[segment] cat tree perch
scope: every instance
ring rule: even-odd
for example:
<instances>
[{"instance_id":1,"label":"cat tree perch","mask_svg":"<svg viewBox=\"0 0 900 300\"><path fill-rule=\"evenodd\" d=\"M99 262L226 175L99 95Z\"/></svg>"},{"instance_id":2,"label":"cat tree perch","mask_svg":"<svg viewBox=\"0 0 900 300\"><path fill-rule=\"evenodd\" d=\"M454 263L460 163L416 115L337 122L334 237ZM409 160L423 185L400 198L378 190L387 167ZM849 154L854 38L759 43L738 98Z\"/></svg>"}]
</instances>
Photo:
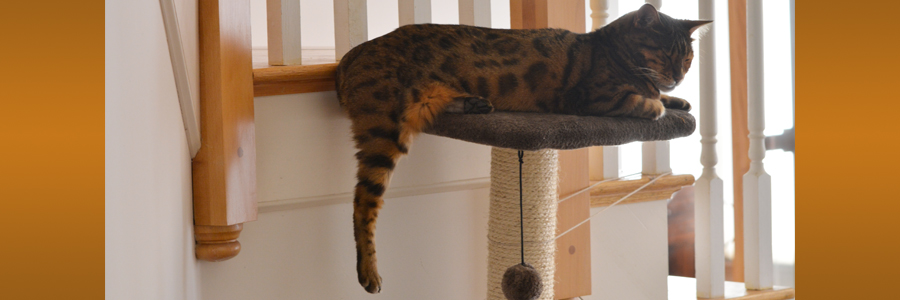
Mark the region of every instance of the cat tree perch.
<instances>
[{"instance_id":1,"label":"cat tree perch","mask_svg":"<svg viewBox=\"0 0 900 300\"><path fill-rule=\"evenodd\" d=\"M644 119L547 114L512 112L495 112L488 114L449 114L440 116L432 127L425 130L426 133L492 146L522 150L536 150L547 149L566 150L597 146L619 145L636 141L648 141L667 140L689 135L695 130L695 120L692 115L684 111L669 109L663 117L656 121Z\"/></svg>"},{"instance_id":2,"label":"cat tree perch","mask_svg":"<svg viewBox=\"0 0 900 300\"><path fill-rule=\"evenodd\" d=\"M519 262L519 199L517 150L526 150L523 178L525 250L525 260L534 266L543 278L544 292L539 299L559 299L590 292L590 271L579 278L559 278L572 275L572 271L557 275L556 266L576 264L590 265L589 226L578 227L583 235L564 236L552 243L556 235L588 217L589 202L566 201L558 206L560 195L570 194L584 187L565 189L564 185L571 185L572 169L560 171L560 159L563 154L556 151L598 146L620 145L628 142L666 140L690 135L695 130L695 119L688 112L668 109L666 115L655 121L643 119L503 112L484 114L444 114L425 133L492 146L491 181L489 224L488 299L503 299L500 283L505 269ZM664 200L682 186L694 183L691 175L683 175L667 185ZM574 288L563 289L561 293L576 293L559 295L561 289L553 287L556 282L583 282L586 278L587 283ZM612 181L596 187L600 189L622 184ZM568 217L557 219L558 211L568 210Z\"/></svg>"}]
</instances>

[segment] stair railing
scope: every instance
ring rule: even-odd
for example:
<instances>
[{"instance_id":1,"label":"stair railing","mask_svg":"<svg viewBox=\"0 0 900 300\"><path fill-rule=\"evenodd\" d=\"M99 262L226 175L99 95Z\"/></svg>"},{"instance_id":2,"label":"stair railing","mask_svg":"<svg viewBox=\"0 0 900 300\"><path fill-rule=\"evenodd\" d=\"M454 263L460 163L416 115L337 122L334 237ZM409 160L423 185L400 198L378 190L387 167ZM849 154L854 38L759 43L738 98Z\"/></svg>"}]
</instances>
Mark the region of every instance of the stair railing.
<instances>
[{"instance_id":1,"label":"stair railing","mask_svg":"<svg viewBox=\"0 0 900 300\"><path fill-rule=\"evenodd\" d=\"M204 222L197 224L198 234L206 234L216 248L206 252L205 260L227 259L236 255L241 246L236 240L243 222L256 220L255 166L251 162L255 157L252 134L252 104L234 106L206 105L204 117L217 116L203 122L207 126L219 126L225 137L210 137L240 142L227 147L228 152L210 156L201 150L201 158L217 160L209 163L202 160L195 161L195 218ZM695 256L697 280L697 295L706 298L720 297L724 294L723 183L716 173L717 156L715 150L717 130L714 22L700 43L699 51L700 93L699 105L703 171L695 189ZM747 289L766 289L772 287L771 180L763 168L764 146L762 132L764 128L762 93L762 14L760 1L750 1L748 9L749 115L751 169L744 177L745 279ZM258 96L334 90L334 63L315 65L303 65L300 38L300 1L267 0L268 60L272 67L252 70L252 94ZM228 1L200 0L202 42L205 48L201 49L201 68L209 74L219 74L204 81L204 88L216 88L219 93L205 95L203 101L225 101L229 103L252 103L252 96L245 92L238 94L222 92L226 88L234 88L225 76L237 68L241 69L241 89L245 89L249 78L243 69L252 69L249 59L249 6L245 0L235 4ZM334 0L335 63L354 47L368 40L367 0ZM590 149L591 181L620 177L622 157L617 146ZM669 141L642 143L643 178L671 173ZM459 18L461 24L490 27L491 0L459 0ZM431 22L431 0L398 0L399 25ZM592 28L596 29L609 21L608 0L590 0ZM712 20L714 15L714 0L699 0L699 18ZM672 189L693 182L693 176L689 178L657 189ZM203 146L224 142L209 140L203 134ZM240 170L240 177L227 177L229 170ZM222 171L214 168L219 161L227 163ZM662 0L648 1L660 9ZM221 118L237 114L242 120ZM534 3L541 1L511 0L511 3L524 2ZM219 247L223 241L232 248L226 249ZM229 47L236 47L240 52L231 52ZM217 190L224 190L231 194L218 194ZM592 200L603 196L592 193ZM216 179L207 182L202 176Z\"/></svg>"}]
</instances>

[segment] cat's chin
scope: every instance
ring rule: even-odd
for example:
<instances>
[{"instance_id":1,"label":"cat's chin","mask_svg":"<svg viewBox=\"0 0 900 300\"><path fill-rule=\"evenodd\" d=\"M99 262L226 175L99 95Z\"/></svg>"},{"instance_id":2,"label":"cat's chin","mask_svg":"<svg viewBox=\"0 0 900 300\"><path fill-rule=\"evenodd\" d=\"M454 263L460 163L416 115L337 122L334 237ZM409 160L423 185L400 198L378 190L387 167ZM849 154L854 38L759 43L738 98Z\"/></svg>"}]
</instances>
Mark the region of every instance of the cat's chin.
<instances>
[{"instance_id":1,"label":"cat's chin","mask_svg":"<svg viewBox=\"0 0 900 300\"><path fill-rule=\"evenodd\" d=\"M659 90L663 92L670 92L678 85L676 84L666 85L658 83L656 85Z\"/></svg>"}]
</instances>

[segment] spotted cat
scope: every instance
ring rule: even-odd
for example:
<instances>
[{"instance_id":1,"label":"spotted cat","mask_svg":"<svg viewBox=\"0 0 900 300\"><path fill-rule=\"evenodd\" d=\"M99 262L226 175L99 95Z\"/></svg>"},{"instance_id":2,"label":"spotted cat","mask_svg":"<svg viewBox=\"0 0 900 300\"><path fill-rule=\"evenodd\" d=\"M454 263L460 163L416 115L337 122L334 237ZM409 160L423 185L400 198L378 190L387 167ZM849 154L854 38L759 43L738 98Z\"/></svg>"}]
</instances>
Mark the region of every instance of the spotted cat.
<instances>
[{"instance_id":1,"label":"spotted cat","mask_svg":"<svg viewBox=\"0 0 900 300\"><path fill-rule=\"evenodd\" d=\"M657 12L649 3L600 29L586 34L578 34L561 29L507 30L466 26L423 24L406 26L355 47L344 56L337 68L336 89L340 103L352 119L352 132L357 148L358 171L354 197L354 230L357 252L357 268L359 283L370 293L380 293L382 280L377 271L374 238L375 223L391 173L400 157L408 152L412 139L442 113L489 113L494 110L657 119L665 114L666 109L690 110L688 101L660 93L670 91L681 82L693 59L691 33L709 21L678 20Z\"/></svg>"}]
</instances>

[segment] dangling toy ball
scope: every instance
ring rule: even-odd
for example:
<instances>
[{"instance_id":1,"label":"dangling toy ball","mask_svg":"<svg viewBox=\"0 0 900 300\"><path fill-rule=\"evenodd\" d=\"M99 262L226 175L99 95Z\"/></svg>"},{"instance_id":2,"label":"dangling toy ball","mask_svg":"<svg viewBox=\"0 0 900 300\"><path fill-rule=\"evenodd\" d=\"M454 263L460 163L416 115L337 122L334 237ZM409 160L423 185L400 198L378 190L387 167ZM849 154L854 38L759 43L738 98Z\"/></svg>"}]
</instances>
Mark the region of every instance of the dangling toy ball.
<instances>
[{"instance_id":1,"label":"dangling toy ball","mask_svg":"<svg viewBox=\"0 0 900 300\"><path fill-rule=\"evenodd\" d=\"M530 264L524 263L520 263L508 268L502 279L501 287L506 298L510 300L534 300L539 298L542 292L542 280L540 275Z\"/></svg>"}]
</instances>

